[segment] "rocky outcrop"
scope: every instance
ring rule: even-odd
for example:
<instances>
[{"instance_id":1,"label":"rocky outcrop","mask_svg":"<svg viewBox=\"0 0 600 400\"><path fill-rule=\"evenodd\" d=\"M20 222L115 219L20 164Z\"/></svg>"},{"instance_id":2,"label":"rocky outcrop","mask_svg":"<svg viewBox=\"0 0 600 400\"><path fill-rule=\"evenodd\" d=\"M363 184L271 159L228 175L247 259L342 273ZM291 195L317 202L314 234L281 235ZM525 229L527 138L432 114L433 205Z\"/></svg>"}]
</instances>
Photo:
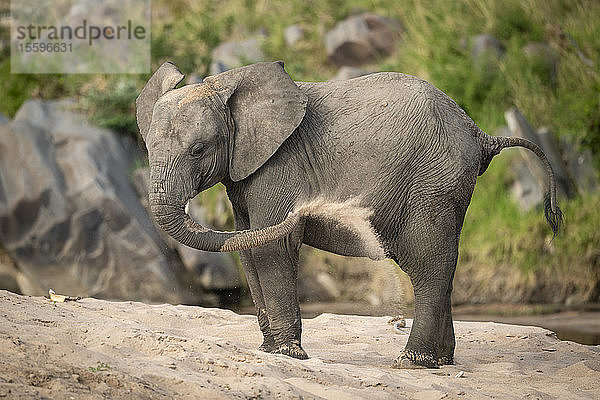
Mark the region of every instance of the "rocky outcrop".
<instances>
[{"instance_id":1,"label":"rocky outcrop","mask_svg":"<svg viewBox=\"0 0 600 400\"><path fill-rule=\"evenodd\" d=\"M203 302L202 294L197 290L195 298L177 282L184 269L156 232L147 212L140 203L127 177L133 158L121 141L110 131L92 127L69 109L70 103L63 101L27 101L9 124L0 125L0 241L28 283L21 286L21 293L43 295L50 287L61 293L117 299L130 299L158 302Z\"/></svg>"},{"instance_id":2,"label":"rocky outcrop","mask_svg":"<svg viewBox=\"0 0 600 400\"><path fill-rule=\"evenodd\" d=\"M351 17L337 24L334 29L325 34L325 47L328 58L334 63L340 65L356 66L375 61L377 57L390 55L394 50L402 32L402 26L398 21L369 13Z\"/></svg>"},{"instance_id":3,"label":"rocky outcrop","mask_svg":"<svg viewBox=\"0 0 600 400\"><path fill-rule=\"evenodd\" d=\"M21 290L19 282L19 271L18 271L9 255L6 252L0 245L0 288L5 289L11 291L15 293L21 293Z\"/></svg>"}]
</instances>

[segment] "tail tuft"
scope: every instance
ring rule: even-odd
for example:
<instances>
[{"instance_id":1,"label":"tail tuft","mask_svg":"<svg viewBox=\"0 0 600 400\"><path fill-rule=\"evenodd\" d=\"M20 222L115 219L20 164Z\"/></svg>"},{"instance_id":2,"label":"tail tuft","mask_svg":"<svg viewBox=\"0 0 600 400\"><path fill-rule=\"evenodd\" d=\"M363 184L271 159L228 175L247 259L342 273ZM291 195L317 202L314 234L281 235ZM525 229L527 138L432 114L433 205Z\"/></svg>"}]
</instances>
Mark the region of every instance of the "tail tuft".
<instances>
[{"instance_id":1,"label":"tail tuft","mask_svg":"<svg viewBox=\"0 0 600 400\"><path fill-rule=\"evenodd\" d=\"M550 195L546 195L544 202L544 211L546 219L551 228L553 232L553 238L557 236L561 228L562 222L562 212L558 206L555 207L555 211L552 210L551 199Z\"/></svg>"},{"instance_id":2,"label":"tail tuft","mask_svg":"<svg viewBox=\"0 0 600 400\"><path fill-rule=\"evenodd\" d=\"M558 235L562 224L562 213L556 202L556 184L552 167L549 161L541 148L536 144L524 138L514 136L508 137L491 137L487 136L481 136L487 139L487 153L491 159L494 155L498 153L504 148L517 146L526 148L535 153L537 157L541 160L545 167L548 178L548 190L545 197L544 204L544 210L546 219L553 232L553 239Z\"/></svg>"}]
</instances>

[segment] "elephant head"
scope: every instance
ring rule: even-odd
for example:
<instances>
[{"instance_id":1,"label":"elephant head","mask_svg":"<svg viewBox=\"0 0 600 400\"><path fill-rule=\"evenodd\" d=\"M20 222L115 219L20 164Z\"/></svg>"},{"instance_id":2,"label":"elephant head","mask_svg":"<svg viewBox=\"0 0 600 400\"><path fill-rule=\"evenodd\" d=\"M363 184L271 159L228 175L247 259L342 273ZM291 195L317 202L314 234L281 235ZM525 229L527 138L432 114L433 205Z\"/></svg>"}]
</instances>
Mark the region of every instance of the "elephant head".
<instances>
[{"instance_id":1,"label":"elephant head","mask_svg":"<svg viewBox=\"0 0 600 400\"><path fill-rule=\"evenodd\" d=\"M307 98L284 70L281 62L256 64L228 71L205 79L202 83L175 88L185 77L173 64L166 62L154 73L136 100L136 115L141 135L147 147L150 166L151 187L149 193L151 210L159 225L175 239L191 247L208 251L236 251L264 245L287 235L293 230L300 218L297 212L292 212L281 224L250 231L220 232L205 228L194 221L185 213L185 204L200 192L225 179L236 182L246 179L264 164L299 125L305 114Z\"/></svg>"}]
</instances>

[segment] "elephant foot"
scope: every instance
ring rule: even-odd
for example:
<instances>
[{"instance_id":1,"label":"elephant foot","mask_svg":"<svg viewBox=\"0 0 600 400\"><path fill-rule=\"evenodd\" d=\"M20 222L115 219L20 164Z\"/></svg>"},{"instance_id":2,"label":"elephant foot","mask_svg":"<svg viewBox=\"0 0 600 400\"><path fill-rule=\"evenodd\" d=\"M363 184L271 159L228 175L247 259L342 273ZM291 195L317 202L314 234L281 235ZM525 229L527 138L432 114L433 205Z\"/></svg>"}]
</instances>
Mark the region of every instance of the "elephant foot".
<instances>
[{"instance_id":1,"label":"elephant foot","mask_svg":"<svg viewBox=\"0 0 600 400\"><path fill-rule=\"evenodd\" d=\"M276 350L271 353L276 354L281 354L298 359L304 360L309 358L306 352L302 348L299 343L296 343L295 341L278 346Z\"/></svg>"},{"instance_id":2,"label":"elephant foot","mask_svg":"<svg viewBox=\"0 0 600 400\"><path fill-rule=\"evenodd\" d=\"M263 352L270 353L274 353L277 349L274 340L270 340L264 339L263 343L259 346L258 350Z\"/></svg>"},{"instance_id":3,"label":"elephant foot","mask_svg":"<svg viewBox=\"0 0 600 400\"><path fill-rule=\"evenodd\" d=\"M443 365L454 365L454 361L453 356L443 356L438 359L438 363L440 366Z\"/></svg>"},{"instance_id":4,"label":"elephant foot","mask_svg":"<svg viewBox=\"0 0 600 400\"><path fill-rule=\"evenodd\" d=\"M414 351L408 350L404 350L400 356L399 356L393 361L392 366L393 368L404 369L414 369L435 368L439 368L438 360L434 357L423 353L419 353Z\"/></svg>"}]
</instances>

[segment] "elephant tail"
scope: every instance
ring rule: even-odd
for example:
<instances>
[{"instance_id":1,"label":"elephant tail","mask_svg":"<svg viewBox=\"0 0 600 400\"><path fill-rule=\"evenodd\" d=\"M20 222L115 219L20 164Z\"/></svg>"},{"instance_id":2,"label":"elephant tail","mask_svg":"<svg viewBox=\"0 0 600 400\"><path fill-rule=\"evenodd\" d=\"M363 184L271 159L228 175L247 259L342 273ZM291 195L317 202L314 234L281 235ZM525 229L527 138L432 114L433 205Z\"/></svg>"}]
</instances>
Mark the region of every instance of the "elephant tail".
<instances>
[{"instance_id":1,"label":"elephant tail","mask_svg":"<svg viewBox=\"0 0 600 400\"><path fill-rule=\"evenodd\" d=\"M540 159L544 166L548 179L548 187L545 195L544 210L546 219L553 232L554 237L558 234L562 223L562 213L557 204L556 195L556 183L553 169L548 159L540 147L536 144L526 139L513 136L509 137L495 136L490 136L482 132L480 138L485 138L480 166L479 175L483 174L494 156L500 153L502 149L510 147L523 147L533 152Z\"/></svg>"}]
</instances>

